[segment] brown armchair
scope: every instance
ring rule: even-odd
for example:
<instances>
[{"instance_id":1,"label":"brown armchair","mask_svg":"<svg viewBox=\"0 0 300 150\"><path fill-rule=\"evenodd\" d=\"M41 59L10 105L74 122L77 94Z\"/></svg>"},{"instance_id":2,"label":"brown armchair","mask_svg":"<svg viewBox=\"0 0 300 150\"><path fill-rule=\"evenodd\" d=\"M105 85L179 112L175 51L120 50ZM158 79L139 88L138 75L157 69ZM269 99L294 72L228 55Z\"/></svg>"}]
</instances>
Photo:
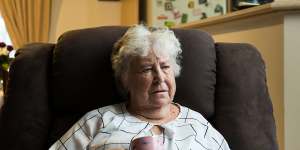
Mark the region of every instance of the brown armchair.
<instances>
[{"instance_id":1,"label":"brown armchair","mask_svg":"<svg viewBox=\"0 0 300 150\"><path fill-rule=\"evenodd\" d=\"M110 62L110 55L114 42L123 35L127 27L98 27L67 32L61 36L56 44L37 43L28 45L18 50L18 54L11 67L9 75L9 81L6 93L5 103L1 111L0 122L0 149L46 149L68 130L82 115L90 110L122 101L116 90ZM254 47L248 44L228 43L215 43L209 34L198 30L189 30L175 29L174 32L181 42L183 51L182 72L181 76L176 79L177 85L177 91L175 101L199 112L211 122L213 126L222 133L232 149L237 150L274 150L278 149L276 138L275 127L272 106L266 84L265 66L260 54Z\"/></svg>"}]
</instances>

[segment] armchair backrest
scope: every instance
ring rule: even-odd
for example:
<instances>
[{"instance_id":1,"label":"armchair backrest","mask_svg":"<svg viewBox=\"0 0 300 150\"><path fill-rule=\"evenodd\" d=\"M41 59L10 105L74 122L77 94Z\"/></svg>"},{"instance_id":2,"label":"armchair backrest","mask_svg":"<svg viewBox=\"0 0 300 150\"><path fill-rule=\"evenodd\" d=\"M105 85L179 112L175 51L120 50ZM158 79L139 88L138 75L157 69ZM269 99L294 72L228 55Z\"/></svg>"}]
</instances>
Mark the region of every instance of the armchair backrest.
<instances>
[{"instance_id":1,"label":"armchair backrest","mask_svg":"<svg viewBox=\"0 0 300 150\"><path fill-rule=\"evenodd\" d=\"M113 45L125 32L127 28L113 27L101 27L103 28L89 29L67 32L60 37L54 49L52 76L52 94L53 98L52 102L56 111L71 112L84 112L106 105L122 101L116 91L113 74L111 67L110 55L112 50ZM216 59L213 40L208 34L198 30L175 30L176 35L182 44L183 52L183 58L182 65L183 67L181 76L176 79L177 85L177 89L175 101L180 102L184 105L197 109L207 117L212 117L214 110L214 97L215 73L216 67L215 63Z\"/></svg>"},{"instance_id":2,"label":"armchair backrest","mask_svg":"<svg viewBox=\"0 0 300 150\"><path fill-rule=\"evenodd\" d=\"M0 144L16 150L22 144L25 149L35 148L40 149L45 148L58 139L74 123L85 113L93 109L123 101L115 88L113 73L111 68L110 55L113 45L126 31L127 27L101 27L71 31L62 35L56 44L44 44L38 43L29 45L19 50L19 54L13 63L11 69L5 104L1 113L0 132ZM271 105L265 82L264 64L258 51L254 48L246 44L215 44L211 36L201 30L192 30L174 29L175 33L182 45L183 53L181 76L176 79L177 89L174 101L199 112L210 121L223 134L233 149L277 149L274 123ZM247 123L261 128L256 129L257 133L251 133L254 129L243 132L248 128ZM248 137L253 137L252 135L259 136L260 143L249 141ZM249 110L252 120L243 117ZM257 126L261 123L271 124L267 127ZM267 118L255 118L255 115L260 115ZM15 145L13 141L18 141L20 145ZM240 136L239 132L245 134ZM232 125L240 128L236 129Z\"/></svg>"}]
</instances>

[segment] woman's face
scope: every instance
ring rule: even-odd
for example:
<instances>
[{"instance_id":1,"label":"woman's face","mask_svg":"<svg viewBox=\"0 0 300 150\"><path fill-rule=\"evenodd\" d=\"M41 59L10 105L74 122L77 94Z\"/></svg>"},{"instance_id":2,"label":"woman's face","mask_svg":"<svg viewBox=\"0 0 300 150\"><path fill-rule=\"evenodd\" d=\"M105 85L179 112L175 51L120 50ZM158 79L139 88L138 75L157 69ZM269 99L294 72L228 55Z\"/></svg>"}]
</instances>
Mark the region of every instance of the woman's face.
<instances>
[{"instance_id":1,"label":"woman's face","mask_svg":"<svg viewBox=\"0 0 300 150\"><path fill-rule=\"evenodd\" d=\"M175 94L176 87L174 73L170 64L168 57L157 57L152 50L148 55L144 57L137 56L132 59L130 65L127 75L122 78L124 87L128 89L130 96L130 105L133 105L139 108L158 108L162 107L171 103Z\"/></svg>"}]
</instances>

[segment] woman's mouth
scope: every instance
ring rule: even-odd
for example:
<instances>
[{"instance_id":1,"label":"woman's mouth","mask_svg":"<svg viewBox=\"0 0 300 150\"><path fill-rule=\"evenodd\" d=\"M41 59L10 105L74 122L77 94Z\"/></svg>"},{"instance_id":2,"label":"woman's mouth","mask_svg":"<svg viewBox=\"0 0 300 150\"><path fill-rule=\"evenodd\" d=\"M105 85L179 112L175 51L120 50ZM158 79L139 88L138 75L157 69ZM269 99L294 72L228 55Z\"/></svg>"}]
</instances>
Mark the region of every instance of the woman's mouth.
<instances>
[{"instance_id":1,"label":"woman's mouth","mask_svg":"<svg viewBox=\"0 0 300 150\"><path fill-rule=\"evenodd\" d=\"M151 94L164 93L169 91L167 90L158 90L151 92Z\"/></svg>"}]
</instances>

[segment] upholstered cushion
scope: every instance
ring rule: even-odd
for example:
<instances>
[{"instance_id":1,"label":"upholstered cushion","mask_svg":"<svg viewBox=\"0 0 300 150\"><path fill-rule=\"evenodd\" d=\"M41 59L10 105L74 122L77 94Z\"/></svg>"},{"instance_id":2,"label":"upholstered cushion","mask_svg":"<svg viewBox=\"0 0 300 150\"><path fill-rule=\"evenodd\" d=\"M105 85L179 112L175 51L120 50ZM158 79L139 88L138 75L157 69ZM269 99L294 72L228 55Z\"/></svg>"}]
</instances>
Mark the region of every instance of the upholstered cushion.
<instances>
[{"instance_id":1,"label":"upholstered cushion","mask_svg":"<svg viewBox=\"0 0 300 150\"><path fill-rule=\"evenodd\" d=\"M255 150L274 150L278 149L276 139L275 122L274 122L272 106L268 91L266 84L266 79L265 66L260 54L253 46L246 44L231 44L219 43L216 44L217 64L217 82L216 86L215 117L215 127L224 135L232 149Z\"/></svg>"},{"instance_id":2,"label":"upholstered cushion","mask_svg":"<svg viewBox=\"0 0 300 150\"><path fill-rule=\"evenodd\" d=\"M121 101L118 94L115 89L115 84L111 67L110 57L113 45L117 40L126 30L126 28L110 27L102 27L98 28L94 28L72 31L63 34L59 39L54 50L52 81L53 88L52 92L53 98L51 102L53 110L68 113L85 113L91 110L99 107L116 103Z\"/></svg>"},{"instance_id":3,"label":"upholstered cushion","mask_svg":"<svg viewBox=\"0 0 300 150\"><path fill-rule=\"evenodd\" d=\"M60 37L54 51L52 75L51 82L52 88L51 92L52 98L50 103L54 118L50 132L50 143L62 135L78 118L70 117L75 115L80 116L93 109L116 103L123 101L116 90L113 74L111 67L110 56L114 43L125 33L127 28L123 27L100 27L88 29L71 31L64 34ZM180 77L176 79L177 85L177 91L175 97L175 101L202 113L205 117L209 118L213 116L214 112L214 100L215 72L215 57L214 42L210 36L206 33L198 30L182 30L176 29L175 33L182 45L183 52L182 69L182 73ZM59 119L62 115L69 116L64 119Z\"/></svg>"},{"instance_id":4,"label":"upholstered cushion","mask_svg":"<svg viewBox=\"0 0 300 150\"><path fill-rule=\"evenodd\" d=\"M84 113L93 109L122 101L115 89L114 81L111 67L110 54L114 43L123 35L127 28L115 27L101 27L95 28L68 32L61 36L54 50L53 71L53 100L51 101L54 110L71 113L76 112ZM175 30L176 35L182 44L183 52L183 63L182 76L177 79L177 86L176 101L191 108L201 112L207 117L213 115L214 109L214 102L215 68L215 56L214 43L211 37L207 34L198 30Z\"/></svg>"},{"instance_id":5,"label":"upholstered cushion","mask_svg":"<svg viewBox=\"0 0 300 150\"><path fill-rule=\"evenodd\" d=\"M1 149L45 149L65 133L67 129L85 113L95 108L120 102L121 100L115 88L110 61L110 55L113 43L123 35L127 28L121 27L101 27L95 28L71 31L61 36L57 44L34 44L23 48L22 53L17 57L10 70L9 81L5 103L0 113L0 143ZM182 73L180 77L176 79L177 89L175 101L202 113L223 134L232 149L250 149L261 150L270 149L274 150L278 149L276 141L275 123L272 113L272 105L267 92L264 65L262 60L257 50L251 46L243 44L229 44L219 43L215 46L211 36L199 30L186 30L176 29L175 33L181 42L183 50Z\"/></svg>"},{"instance_id":6,"label":"upholstered cushion","mask_svg":"<svg viewBox=\"0 0 300 150\"><path fill-rule=\"evenodd\" d=\"M50 111L48 105L48 77L50 65L51 65L52 51L54 44L31 44L19 49L20 54L17 56L10 69L9 82L7 90L5 103L1 111L0 124L0 149L12 149L10 150L19 149L46 149L48 136L48 132L50 124Z\"/></svg>"},{"instance_id":7,"label":"upholstered cushion","mask_svg":"<svg viewBox=\"0 0 300 150\"><path fill-rule=\"evenodd\" d=\"M216 80L216 60L214 42L210 35L202 31L198 30L182 30L176 29L175 33L182 45L183 52L182 55L183 56L182 63L182 72L180 76L176 79L177 89L175 97L175 101L190 108L199 112L207 118L210 119L214 114L214 96Z\"/></svg>"}]
</instances>

